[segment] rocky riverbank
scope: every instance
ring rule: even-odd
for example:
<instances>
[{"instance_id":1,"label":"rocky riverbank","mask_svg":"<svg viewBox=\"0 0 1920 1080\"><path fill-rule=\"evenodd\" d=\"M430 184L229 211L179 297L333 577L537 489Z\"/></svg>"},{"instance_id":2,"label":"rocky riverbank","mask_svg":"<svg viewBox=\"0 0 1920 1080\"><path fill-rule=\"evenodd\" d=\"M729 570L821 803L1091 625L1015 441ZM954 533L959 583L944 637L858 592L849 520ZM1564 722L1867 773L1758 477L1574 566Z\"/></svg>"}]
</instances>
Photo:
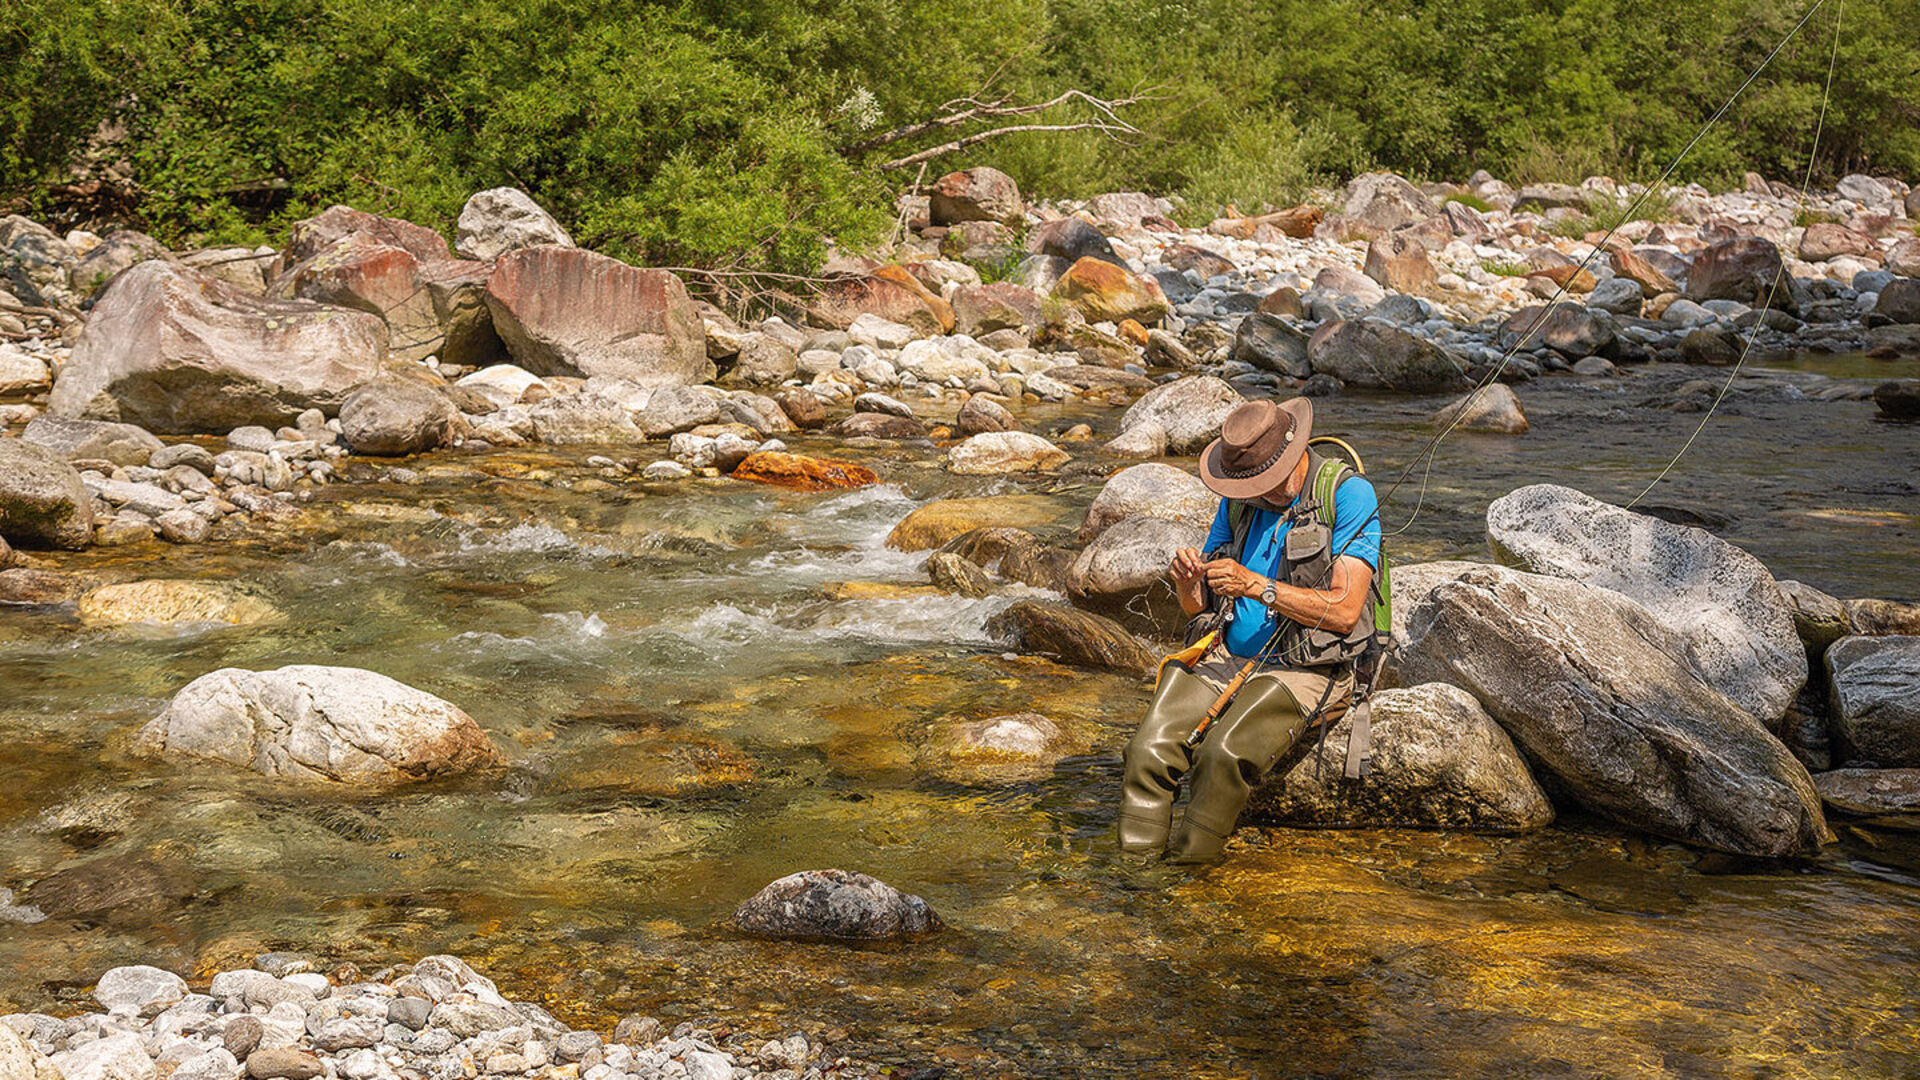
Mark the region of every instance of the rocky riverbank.
<instances>
[{"instance_id":1,"label":"rocky riverbank","mask_svg":"<svg viewBox=\"0 0 1920 1080\"><path fill-rule=\"evenodd\" d=\"M654 1017L629 1016L606 1033L572 1028L535 1003L506 998L492 982L455 957L435 956L366 974L349 963L324 972L300 954L278 953L259 956L252 967L218 972L208 982L192 984L173 972L150 966L121 967L102 973L91 995L102 1011L63 1017L31 1012L0 1016L0 1075L10 1080L470 1080L476 1077L554 1080L811 1080L888 1075L885 1071L838 1054L830 1041L796 1032L773 1038L683 1022L669 1031Z\"/></svg>"},{"instance_id":2,"label":"rocky riverbank","mask_svg":"<svg viewBox=\"0 0 1920 1080\"><path fill-rule=\"evenodd\" d=\"M262 633L303 616L249 583L198 579L221 544L334 550L378 523L423 531L449 529L451 501L483 499L495 484L563 492L583 506L698 498L740 490L834 492L936 477L945 486L893 511L888 558L924 562L924 585L856 574L822 583L815 605L983 603L967 653L1012 649L1080 668L1074 679L1135 686L1178 628L1161 578L1172 549L1199 542L1214 501L1192 474L1221 417L1243 399L1297 394L1389 401L1422 433L1457 418L1490 447L1538 433L1529 386L1589 388L1615 419L1705 409L1744 347L1859 351L1888 364L1913 355L1916 286L1910 191L1897 182L1849 177L1836 191L1802 196L1761 182L1737 193L1657 192L1662 219L1595 228L1640 192L1597 178L1576 188L1358 178L1324 203L1181 229L1175 206L1135 194L1028 207L1009 180L979 168L905 200L901 243L875 257L841 256L805 310L746 326L693 298L674 274L626 266L575 246L566 231L518 191L474 197L451 245L435 229L339 207L299 224L280 249L168 252L138 234L60 236L15 217L0 225L0 600L12 614L90 629L222 626ZM1815 857L1833 834L1829 818L1904 814L1920 801L1920 712L1911 646L1920 618L1910 603L1839 598L1781 580L1749 554L1688 521L1685 510L1633 513L1557 485L1527 485L1485 509L1485 541L1499 563L1406 561L1395 576L1394 684L1376 705L1374 776L1346 785L1305 757L1284 764L1255 807L1261 824L1522 833L1569 815L1632 836L1764 859ZM461 781L505 790L555 784L538 748L552 734L491 724L486 684L435 695L355 663L286 663L269 650L206 664L191 648L170 652L163 708L148 709L99 749L136 756L145 768L271 784L302 799L404 798L406 792ZM885 701L822 756L861 777L901 771L966 791L1002 792L1056 781L1064 763L1114 754L1131 716L1062 709L1044 698L916 716L906 749L887 743L902 718ZM34 925L111 916L121 901L87 846L121 836L84 796L33 828L74 843L10 883L0 918ZM817 920L775 934L814 942L954 935L918 898L837 870L798 882L772 910L862 918ZM600 779L615 789L673 803L758 781L753 755L653 718L623 734L648 768L686 771L642 788L609 766ZM1885 439L1911 439L1915 382L1750 371L1731 385L1728 410L1790 400L1797 408L1855 408L1871 396ZM524 1013L518 1044L460 1034L478 1071L592 1077ZM729 1069L823 1067L688 1033L630 1047L636 1076L693 1073L691 1054L730 1053ZM386 1024L375 1043L326 1050L315 1067L360 1080L402 1069L440 1078L452 1047L432 1060ZM225 1047L229 996L167 1005L168 1038L202 1037L208 1080L235 1080L252 1060ZM403 979L306 981L316 1004L415 998ZM708 558L747 544L689 527L625 556ZM650 819L594 821L591 842L616 864L634 847L607 839L637 820L650 845L688 842ZM500 605L536 581L459 581L451 596ZM127 1033L107 1020L60 1028L55 1055ZM381 831L343 810L324 827L361 838ZM766 920L742 914L726 934L758 935ZM153 894L179 900L194 890L159 880ZM726 624L695 621L689 632L720 636Z\"/></svg>"}]
</instances>

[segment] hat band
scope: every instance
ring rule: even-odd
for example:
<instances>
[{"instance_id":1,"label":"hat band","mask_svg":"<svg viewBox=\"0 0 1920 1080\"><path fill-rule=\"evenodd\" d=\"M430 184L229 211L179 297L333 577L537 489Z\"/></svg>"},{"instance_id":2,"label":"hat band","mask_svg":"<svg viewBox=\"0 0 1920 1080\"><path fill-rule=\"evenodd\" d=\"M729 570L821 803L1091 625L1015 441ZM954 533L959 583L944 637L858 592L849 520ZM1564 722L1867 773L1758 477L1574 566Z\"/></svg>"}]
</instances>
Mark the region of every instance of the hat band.
<instances>
[{"instance_id":1,"label":"hat band","mask_svg":"<svg viewBox=\"0 0 1920 1080\"><path fill-rule=\"evenodd\" d=\"M1288 431L1288 436L1278 450L1264 462L1248 469L1238 470L1227 467L1223 459L1220 474L1227 479L1246 479L1256 476L1277 464L1290 447L1292 433Z\"/></svg>"}]
</instances>

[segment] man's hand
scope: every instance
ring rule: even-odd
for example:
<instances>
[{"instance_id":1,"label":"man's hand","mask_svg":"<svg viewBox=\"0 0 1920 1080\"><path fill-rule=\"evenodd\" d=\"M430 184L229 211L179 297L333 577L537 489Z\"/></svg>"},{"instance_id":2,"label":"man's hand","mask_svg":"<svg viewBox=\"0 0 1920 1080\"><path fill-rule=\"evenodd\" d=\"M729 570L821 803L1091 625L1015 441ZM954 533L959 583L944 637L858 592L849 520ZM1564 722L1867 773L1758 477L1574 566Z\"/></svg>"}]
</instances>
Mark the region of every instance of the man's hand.
<instances>
[{"instance_id":1,"label":"man's hand","mask_svg":"<svg viewBox=\"0 0 1920 1080\"><path fill-rule=\"evenodd\" d=\"M1188 547L1177 550L1168 571L1176 583L1183 585L1196 582L1205 574L1205 564L1198 549Z\"/></svg>"},{"instance_id":2,"label":"man's hand","mask_svg":"<svg viewBox=\"0 0 1920 1080\"><path fill-rule=\"evenodd\" d=\"M1234 560L1222 558L1202 564L1208 586L1217 594L1234 598L1257 597L1265 587L1266 579L1246 568Z\"/></svg>"}]
</instances>

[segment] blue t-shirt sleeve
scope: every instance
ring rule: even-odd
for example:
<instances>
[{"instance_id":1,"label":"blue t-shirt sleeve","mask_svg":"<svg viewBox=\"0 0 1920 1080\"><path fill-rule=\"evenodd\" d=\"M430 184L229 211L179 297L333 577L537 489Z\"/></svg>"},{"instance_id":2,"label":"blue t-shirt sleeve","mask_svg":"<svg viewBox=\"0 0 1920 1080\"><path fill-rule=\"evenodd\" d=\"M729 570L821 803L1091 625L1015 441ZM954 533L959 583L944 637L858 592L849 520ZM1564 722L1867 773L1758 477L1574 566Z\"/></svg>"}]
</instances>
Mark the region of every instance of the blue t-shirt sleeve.
<instances>
[{"instance_id":1,"label":"blue t-shirt sleeve","mask_svg":"<svg viewBox=\"0 0 1920 1080\"><path fill-rule=\"evenodd\" d=\"M1202 549L1203 555L1229 543L1232 537L1227 511L1227 501L1222 499L1219 503L1205 543Z\"/></svg>"},{"instance_id":2,"label":"blue t-shirt sleeve","mask_svg":"<svg viewBox=\"0 0 1920 1080\"><path fill-rule=\"evenodd\" d=\"M1382 538L1377 495L1371 483L1362 477L1352 476L1342 482L1335 494L1335 517L1332 550L1361 559L1377 573L1379 568Z\"/></svg>"}]
</instances>

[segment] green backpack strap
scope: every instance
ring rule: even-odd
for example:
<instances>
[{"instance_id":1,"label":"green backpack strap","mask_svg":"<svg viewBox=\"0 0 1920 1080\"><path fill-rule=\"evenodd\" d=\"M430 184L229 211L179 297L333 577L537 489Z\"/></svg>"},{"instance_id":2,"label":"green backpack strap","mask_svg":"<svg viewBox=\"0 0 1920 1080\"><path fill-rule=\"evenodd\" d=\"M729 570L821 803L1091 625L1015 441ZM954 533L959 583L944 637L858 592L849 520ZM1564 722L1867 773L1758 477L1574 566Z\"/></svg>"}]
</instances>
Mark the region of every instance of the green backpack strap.
<instances>
[{"instance_id":1,"label":"green backpack strap","mask_svg":"<svg viewBox=\"0 0 1920 1080\"><path fill-rule=\"evenodd\" d=\"M1311 487L1316 504L1316 516L1332 533L1336 517L1335 498L1338 488L1348 478L1359 474L1346 462L1330 455L1322 460L1312 479ZM1385 642L1391 633L1391 614L1390 605L1391 591L1389 562L1383 546L1378 556L1378 571L1373 577L1375 631Z\"/></svg>"}]
</instances>

